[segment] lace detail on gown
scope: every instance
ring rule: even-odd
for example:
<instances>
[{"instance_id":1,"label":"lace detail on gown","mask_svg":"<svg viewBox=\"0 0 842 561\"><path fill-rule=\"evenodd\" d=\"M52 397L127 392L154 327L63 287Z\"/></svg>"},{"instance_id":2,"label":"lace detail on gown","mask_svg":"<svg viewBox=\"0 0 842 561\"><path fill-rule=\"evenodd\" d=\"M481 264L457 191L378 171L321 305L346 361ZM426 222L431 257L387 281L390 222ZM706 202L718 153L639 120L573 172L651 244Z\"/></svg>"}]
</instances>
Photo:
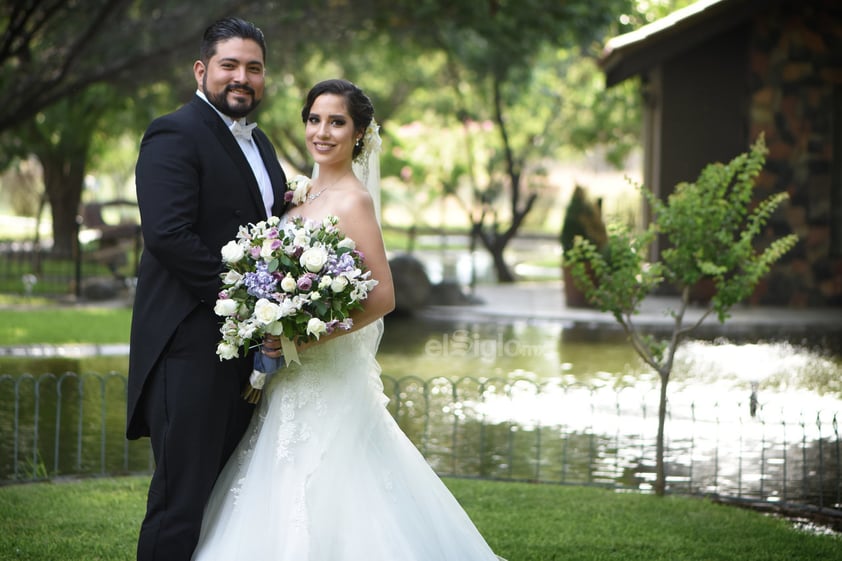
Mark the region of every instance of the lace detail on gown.
<instances>
[{"instance_id":1,"label":"lace detail on gown","mask_svg":"<svg viewBox=\"0 0 842 561\"><path fill-rule=\"evenodd\" d=\"M246 559L253 561L492 561L498 560L457 502L389 414L375 354L382 331L382 321L311 348L301 354L302 364L286 367L270 378L246 436L221 474L205 512L199 545L194 556L195 561Z\"/></svg>"},{"instance_id":2,"label":"lace detail on gown","mask_svg":"<svg viewBox=\"0 0 842 561\"><path fill-rule=\"evenodd\" d=\"M324 400L320 398L321 388L318 377L310 371L291 376L299 380L282 380L278 382L285 386L281 390L281 411L282 411L276 444L276 459L279 461L291 459L290 451L297 444L308 440L313 432L308 420L297 418L296 414L298 410L312 406L319 416L325 415L326 411Z\"/></svg>"}]
</instances>

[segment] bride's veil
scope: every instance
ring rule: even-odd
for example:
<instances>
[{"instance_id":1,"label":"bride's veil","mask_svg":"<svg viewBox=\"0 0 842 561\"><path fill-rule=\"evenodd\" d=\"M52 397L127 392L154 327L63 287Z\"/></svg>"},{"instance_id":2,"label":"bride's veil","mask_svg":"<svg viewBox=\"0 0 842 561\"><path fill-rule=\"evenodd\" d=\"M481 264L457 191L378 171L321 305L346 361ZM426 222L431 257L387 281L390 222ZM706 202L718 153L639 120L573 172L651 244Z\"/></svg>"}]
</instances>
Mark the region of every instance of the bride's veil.
<instances>
[{"instance_id":1,"label":"bride's veil","mask_svg":"<svg viewBox=\"0 0 842 561\"><path fill-rule=\"evenodd\" d=\"M382 142L379 132L379 126L373 118L366 130L363 140L363 149L353 161L352 165L354 173L366 187L370 194L374 203L376 217L379 224L381 220L380 181L380 155L382 148Z\"/></svg>"}]
</instances>

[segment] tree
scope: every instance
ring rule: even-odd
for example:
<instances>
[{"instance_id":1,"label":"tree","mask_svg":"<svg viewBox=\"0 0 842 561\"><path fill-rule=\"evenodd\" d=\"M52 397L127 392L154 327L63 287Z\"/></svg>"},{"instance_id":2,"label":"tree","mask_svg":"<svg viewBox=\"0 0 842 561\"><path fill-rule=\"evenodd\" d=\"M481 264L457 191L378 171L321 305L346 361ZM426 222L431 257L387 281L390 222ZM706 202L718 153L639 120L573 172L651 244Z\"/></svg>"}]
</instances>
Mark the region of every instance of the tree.
<instances>
[{"instance_id":1,"label":"tree","mask_svg":"<svg viewBox=\"0 0 842 561\"><path fill-rule=\"evenodd\" d=\"M142 129L164 107L171 109L176 104L160 102L161 90L152 85L166 79L179 86L165 89L172 97L185 98L193 89L188 62L197 57L200 35L209 22L230 12L263 18L272 26L263 29L271 46L274 36L281 38L273 52L286 53L284 43L293 44L307 33L308 24L297 24L289 18L302 17L295 6L288 6L282 14L269 18L272 6L264 2L221 0L175 6L165 0L91 0L83 3L70 0L29 0L0 6L0 21L4 26L0 49L0 80L5 85L0 92L0 170L35 153L43 166L46 197L51 206L54 250L69 254L74 242L75 224L89 158L95 153L104 131L112 137ZM302 1L301 10L316 9ZM285 33L274 33L282 27Z\"/></svg>"},{"instance_id":2,"label":"tree","mask_svg":"<svg viewBox=\"0 0 842 561\"><path fill-rule=\"evenodd\" d=\"M15 139L26 147L28 153L35 155L42 167L45 199L49 201L53 233L53 252L65 255L71 255L76 237L77 218L89 164L104 152L113 148L115 138L138 128L160 92L140 93L134 98L103 84L89 87L73 98L63 99L39 113L38 117L16 128Z\"/></svg>"},{"instance_id":3,"label":"tree","mask_svg":"<svg viewBox=\"0 0 842 561\"><path fill-rule=\"evenodd\" d=\"M313 83L308 78L299 89L289 92L281 86L287 76L303 76L298 70L302 58L310 58L321 49L348 57L351 50L362 60L366 59L356 48L346 48L352 41L351 30L368 28L363 22L373 10L384 9L368 2L328 9L329 2L288 1L282 9L271 3L243 0L215 0L177 5L166 0L91 0L83 3L70 0L26 0L2 4L0 14L3 36L0 45L0 139L0 170L36 152L44 168L45 190L52 211L54 248L67 253L73 245L76 215L82 195L85 170L104 130L116 135L139 131L156 115L174 108L177 103L154 100L155 82L168 81L179 99L186 99L194 89L188 63L197 57L202 30L213 20L231 12L260 23L268 42L267 67L280 79L277 89L287 95L279 97L279 106L286 101L294 105L289 113L295 126L276 126L270 111L264 111L268 128L280 133L286 153L294 163L304 165L308 158L299 139L300 119L296 119L305 91ZM316 31L327 40L311 41ZM386 104L380 104L380 115L386 115Z\"/></svg>"},{"instance_id":4,"label":"tree","mask_svg":"<svg viewBox=\"0 0 842 561\"><path fill-rule=\"evenodd\" d=\"M472 200L462 203L469 211L472 233L491 254L499 282L510 282L515 279L503 256L508 243L515 237L538 197L534 182L541 174L541 160L551 152L550 133L557 125L563 100L550 88L538 62L544 55L556 56L565 47L593 47L616 23L616 17L630 6L623 0L580 1L525 0L516 4L491 0L477 9L476 4L427 1L416 8L409 28L418 34L419 40L437 48L446 54L450 63L441 77L454 92L455 105L450 114L453 126L471 131L470 122L494 122L497 139L488 158L468 165L466 178L471 184ZM470 144L488 143L487 139L466 138L467 151L472 151ZM507 197L507 209L496 204ZM438 11L435 17L428 16L435 4ZM487 132L480 130L475 134L485 136Z\"/></svg>"},{"instance_id":5,"label":"tree","mask_svg":"<svg viewBox=\"0 0 842 561\"><path fill-rule=\"evenodd\" d=\"M695 182L679 184L665 203L644 188L642 192L653 209L653 222L644 232L634 233L624 226L612 224L609 229L608 243L601 251L590 241L579 237L572 251L564 255L565 263L572 266L575 280L588 299L603 311L610 312L624 330L637 354L658 373L660 380L658 427L656 441L656 494L663 495L666 489L664 458L664 434L667 406L667 388L677 351L682 341L710 315L715 314L720 322L726 322L730 308L750 295L769 268L798 243L797 235L791 234L775 239L758 249L758 240L764 236L764 226L775 211L788 197L785 191L758 202L753 199L754 183L765 162L766 147L761 135L747 153L739 155L727 164L711 164L705 167ZM660 282L667 282L678 288L680 296L678 310L669 310L673 321L671 335L665 341L648 334L633 321L643 301ZM711 281L715 292L700 318L690 325L685 325L685 314L689 306L691 289L701 281ZM646 263L650 246L656 235L662 235L668 245L655 263Z\"/></svg>"},{"instance_id":6,"label":"tree","mask_svg":"<svg viewBox=\"0 0 842 561\"><path fill-rule=\"evenodd\" d=\"M195 55L201 33L209 21L244 6L247 2L231 0L206 0L199 4L186 3L177 7L164 0L23 0L1 4L0 17L3 27L0 43L0 83L5 84L0 93L0 132L25 123L47 108L63 99L73 98L93 84L142 84L160 77L172 67L168 65L188 50Z\"/></svg>"},{"instance_id":7,"label":"tree","mask_svg":"<svg viewBox=\"0 0 842 561\"><path fill-rule=\"evenodd\" d=\"M0 49L0 169L31 154L34 130L46 140L62 136L62 147L72 153L63 164L95 152L96 143L81 133L101 134L102 122L90 128L67 125L87 118L73 113L89 110L85 92L96 85L110 85L134 101L131 111L147 111L146 123L160 106L143 104L139 96L163 80L174 84L167 108L176 107L171 98L184 99L192 92L191 80L185 80L185 61L194 58L201 33L210 20L231 12L260 23L270 44L266 65L275 83L259 113L261 124L279 143L281 152L295 167L306 166L308 160L299 140L297 115L303 93L317 79L337 70L365 86L372 93L387 135L390 116L409 103L431 103L413 112L438 111L451 118L450 124L461 128L465 114L498 122L502 144L486 164L492 181L476 186L491 211L476 223L484 241L500 257L534 202L534 163L543 156L526 150L537 137L532 131L513 129L511 108L518 102L533 103L522 94L536 57L548 42L593 44L601 26L630 2L626 0L568 1L532 0L514 6L490 0L477 11L477 2L441 0L409 1L361 0L352 4L330 0L293 0L283 3L249 0L215 0L177 5L166 0L25 0L0 6L3 33ZM48 191L56 225L72 222L84 185L72 185L68 176ZM460 108L441 104L436 95L417 94L423 90L449 86L468 89L474 98ZM442 52L449 52L459 80L445 83L440 76L425 72L427 59L439 57ZM508 194L516 216L508 227L498 208L494 193ZM65 228L53 234L58 247L67 247ZM110 97L116 111L125 106L118 96ZM85 177L76 163L75 179Z\"/></svg>"},{"instance_id":8,"label":"tree","mask_svg":"<svg viewBox=\"0 0 842 561\"><path fill-rule=\"evenodd\" d=\"M37 156L43 168L44 189L52 214L54 251L69 254L75 239L76 217L81 199L88 160L97 147L108 140L95 138L103 133L122 135L130 125L125 112L137 117L134 128L149 120L139 116L154 110L155 104L142 94L145 83L171 76L173 60L190 50L195 57L199 35L207 21L203 16L220 15L240 2L210 0L201 6L172 8L164 0L92 0L86 3L67 0L31 0L4 4L0 12L4 26L0 49L0 79L4 85L0 93L0 169L32 154Z\"/></svg>"}]
</instances>

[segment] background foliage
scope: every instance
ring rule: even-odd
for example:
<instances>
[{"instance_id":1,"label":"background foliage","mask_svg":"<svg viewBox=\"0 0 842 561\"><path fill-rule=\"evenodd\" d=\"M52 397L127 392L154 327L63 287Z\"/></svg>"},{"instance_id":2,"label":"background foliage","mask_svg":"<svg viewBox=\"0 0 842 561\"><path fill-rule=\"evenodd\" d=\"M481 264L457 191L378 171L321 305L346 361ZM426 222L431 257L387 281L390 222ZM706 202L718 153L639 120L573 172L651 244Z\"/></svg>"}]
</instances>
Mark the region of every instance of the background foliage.
<instances>
[{"instance_id":1,"label":"background foliage","mask_svg":"<svg viewBox=\"0 0 842 561\"><path fill-rule=\"evenodd\" d=\"M0 6L0 84L0 170L37 159L43 195L35 209L50 208L54 249L67 254L72 250L77 209L82 201L104 197L104 192L89 192L88 177L129 192L135 153L142 131L153 117L176 108L191 96L195 86L190 69L204 26L221 15L234 14L256 22L267 36L267 95L255 117L278 146L279 155L291 172L307 171L310 163L302 142L299 113L304 93L317 80L340 75L360 84L372 96L390 151L384 159L384 178L390 181L385 208L393 202L410 211L407 219L424 226L424 211L447 197L463 210L457 220L470 228L493 257L499 279L512 280L502 253L548 192L547 165L571 154L596 150L618 166L638 143L639 103L633 81L606 91L596 61L607 38L650 21L689 0L422 0L289 0L285 1L207 0L201 3L175 3L165 0L25 0ZM32 210L31 203L10 205ZM540 213L532 225L542 224Z\"/></svg>"}]
</instances>

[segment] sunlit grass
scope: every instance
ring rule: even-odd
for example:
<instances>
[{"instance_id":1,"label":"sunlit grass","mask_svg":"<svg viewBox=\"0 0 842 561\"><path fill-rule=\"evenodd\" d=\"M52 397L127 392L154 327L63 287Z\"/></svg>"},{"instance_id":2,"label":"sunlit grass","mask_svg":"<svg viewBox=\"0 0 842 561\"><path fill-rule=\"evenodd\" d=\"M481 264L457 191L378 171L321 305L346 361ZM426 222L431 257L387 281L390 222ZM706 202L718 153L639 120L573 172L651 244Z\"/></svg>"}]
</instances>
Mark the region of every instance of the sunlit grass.
<instances>
[{"instance_id":1,"label":"sunlit grass","mask_svg":"<svg viewBox=\"0 0 842 561\"><path fill-rule=\"evenodd\" d=\"M706 500L684 497L657 497L635 493L619 494L605 489L453 479L444 479L496 553L512 561L790 561L796 559L837 559L842 546L840 536L811 534L796 530L788 521L767 517L755 512L718 505ZM0 487L0 549L6 558L21 561L117 561L134 559L137 532L144 510L148 477L128 477Z\"/></svg>"},{"instance_id":2,"label":"sunlit grass","mask_svg":"<svg viewBox=\"0 0 842 561\"><path fill-rule=\"evenodd\" d=\"M35 306L28 308L10 308L0 309L0 345L82 343L128 343L130 330L131 312L130 307L40 307Z\"/></svg>"},{"instance_id":3,"label":"sunlit grass","mask_svg":"<svg viewBox=\"0 0 842 561\"><path fill-rule=\"evenodd\" d=\"M0 239L8 239L23 240L32 239L35 235L35 228L36 220L32 217L25 217L13 215L6 212L0 211ZM40 234L42 239L49 237L52 232L52 224L48 216L43 216L40 225Z\"/></svg>"},{"instance_id":4,"label":"sunlit grass","mask_svg":"<svg viewBox=\"0 0 842 561\"><path fill-rule=\"evenodd\" d=\"M6 294L0 293L0 308L5 307L33 307L50 305L54 303L48 298L40 296L34 296L28 297L17 294Z\"/></svg>"}]
</instances>

